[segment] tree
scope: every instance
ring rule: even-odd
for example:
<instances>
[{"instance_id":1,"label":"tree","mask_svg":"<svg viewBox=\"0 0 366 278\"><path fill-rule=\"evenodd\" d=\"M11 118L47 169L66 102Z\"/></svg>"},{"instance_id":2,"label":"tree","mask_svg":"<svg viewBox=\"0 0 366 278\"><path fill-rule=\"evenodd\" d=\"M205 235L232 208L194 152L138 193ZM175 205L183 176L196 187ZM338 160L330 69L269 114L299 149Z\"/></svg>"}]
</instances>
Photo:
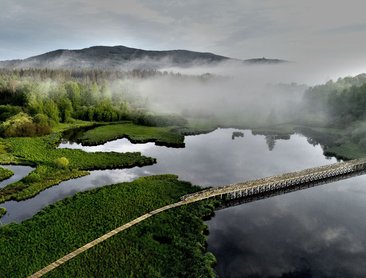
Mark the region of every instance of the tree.
<instances>
[{"instance_id":1,"label":"tree","mask_svg":"<svg viewBox=\"0 0 366 278\"><path fill-rule=\"evenodd\" d=\"M60 121L59 110L57 106L54 101L50 99L45 99L43 103L43 109L45 114L52 120L57 123Z\"/></svg>"},{"instance_id":2,"label":"tree","mask_svg":"<svg viewBox=\"0 0 366 278\"><path fill-rule=\"evenodd\" d=\"M72 118L73 108L71 101L67 98L65 96L60 102L59 108L61 116L61 121L64 122L70 122Z\"/></svg>"}]
</instances>

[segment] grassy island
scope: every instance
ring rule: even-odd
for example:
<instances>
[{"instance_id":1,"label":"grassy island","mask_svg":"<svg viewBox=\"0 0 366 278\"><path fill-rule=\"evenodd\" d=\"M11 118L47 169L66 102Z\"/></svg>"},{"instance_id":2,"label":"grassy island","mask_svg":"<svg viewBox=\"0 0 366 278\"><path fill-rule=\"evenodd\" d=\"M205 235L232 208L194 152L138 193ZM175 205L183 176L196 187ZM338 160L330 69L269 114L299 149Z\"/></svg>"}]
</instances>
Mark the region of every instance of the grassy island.
<instances>
[{"instance_id":1,"label":"grassy island","mask_svg":"<svg viewBox=\"0 0 366 278\"><path fill-rule=\"evenodd\" d=\"M14 173L10 170L5 168L1 168L0 166L0 181L6 180L7 179L14 175Z\"/></svg>"},{"instance_id":2,"label":"grassy island","mask_svg":"<svg viewBox=\"0 0 366 278\"><path fill-rule=\"evenodd\" d=\"M161 145L179 147L184 146L184 136L178 133L173 131L170 127L154 127L137 125L132 123L123 123L121 124L115 124L100 126L90 130L86 131L82 136L78 138L78 141L84 145L99 145L117 139L125 138L129 139L133 143L139 143L154 142L158 145Z\"/></svg>"},{"instance_id":3,"label":"grassy island","mask_svg":"<svg viewBox=\"0 0 366 278\"><path fill-rule=\"evenodd\" d=\"M94 152L96 153L88 153L81 150L59 149L56 148L61 139L61 135L58 131L49 135L41 137L13 137L4 139L0 139L0 155L1 163L31 165L37 168L22 180L0 189L0 203L10 199L20 200L32 197L46 188L57 184L63 181L88 174L88 170L123 168L148 165L155 163L155 159L142 156L140 153ZM67 165L60 165L60 159L65 161Z\"/></svg>"}]
</instances>

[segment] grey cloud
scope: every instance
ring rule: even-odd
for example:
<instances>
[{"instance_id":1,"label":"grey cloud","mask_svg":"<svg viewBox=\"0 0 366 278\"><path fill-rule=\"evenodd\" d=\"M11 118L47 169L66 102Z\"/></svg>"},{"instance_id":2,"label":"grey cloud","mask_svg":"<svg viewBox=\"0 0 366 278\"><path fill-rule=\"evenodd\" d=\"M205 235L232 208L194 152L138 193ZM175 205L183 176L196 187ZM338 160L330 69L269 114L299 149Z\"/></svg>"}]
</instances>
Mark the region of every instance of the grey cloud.
<instances>
[{"instance_id":1,"label":"grey cloud","mask_svg":"<svg viewBox=\"0 0 366 278\"><path fill-rule=\"evenodd\" d=\"M80 48L95 45L120 45L148 49L185 49L214 52L219 54L238 58L265 57L281 58L294 61L325 60L330 61L337 60L339 64L349 61L356 57L363 64L366 60L364 50L366 23L364 16L364 2L359 0L341 1L297 1L285 0L275 1L265 0L261 1L241 0L220 1L216 0L189 1L105 0L73 0L62 2L39 0L0 0L2 14L0 18L0 59L21 58L60 48Z\"/></svg>"}]
</instances>

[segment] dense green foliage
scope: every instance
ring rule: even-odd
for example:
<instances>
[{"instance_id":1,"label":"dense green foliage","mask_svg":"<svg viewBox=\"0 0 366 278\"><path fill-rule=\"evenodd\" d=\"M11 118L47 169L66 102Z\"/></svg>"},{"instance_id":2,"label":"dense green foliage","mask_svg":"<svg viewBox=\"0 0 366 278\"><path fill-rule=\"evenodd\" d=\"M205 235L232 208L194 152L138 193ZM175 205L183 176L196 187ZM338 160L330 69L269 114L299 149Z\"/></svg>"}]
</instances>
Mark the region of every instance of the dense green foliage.
<instances>
[{"instance_id":1,"label":"dense green foliage","mask_svg":"<svg viewBox=\"0 0 366 278\"><path fill-rule=\"evenodd\" d=\"M0 181L6 180L7 179L14 175L14 173L10 170L5 168L1 168L0 166Z\"/></svg>"},{"instance_id":2,"label":"dense green foliage","mask_svg":"<svg viewBox=\"0 0 366 278\"><path fill-rule=\"evenodd\" d=\"M306 111L317 114L325 112L326 116L325 121L328 126L344 127L355 121L364 120L366 116L366 74L362 74L355 77L340 78L336 82L330 81L323 85L316 86L311 88L305 93Z\"/></svg>"},{"instance_id":3,"label":"dense green foliage","mask_svg":"<svg viewBox=\"0 0 366 278\"><path fill-rule=\"evenodd\" d=\"M330 156L334 155L340 158L349 159L362 157L366 155L366 74L362 74L354 77L339 78L336 82L330 81L323 85L319 85L309 89L305 94L305 102L301 116L303 121L307 123L308 127L301 129L301 132L310 137L313 142L321 144L324 148L325 154Z\"/></svg>"},{"instance_id":4,"label":"dense green foliage","mask_svg":"<svg viewBox=\"0 0 366 278\"><path fill-rule=\"evenodd\" d=\"M0 121L4 121L22 112L29 114L34 119L33 123L36 127L34 134L27 134L21 136L32 136L46 134L36 130L40 124L35 120L43 116L43 124L54 125L60 122L65 123L72 122L76 119L88 121L109 122L125 120L131 120L138 124L153 126L185 125L186 121L180 117L172 115L156 115L146 112L146 100L140 98L128 91L128 83L126 89L123 80L118 79L119 76L138 78L157 75L157 72L149 74L145 72L119 73L96 71L77 72L41 70L13 71L0 71ZM19 136L19 132L10 136ZM46 127L42 124L42 128Z\"/></svg>"},{"instance_id":5,"label":"dense green foliage","mask_svg":"<svg viewBox=\"0 0 366 278\"><path fill-rule=\"evenodd\" d=\"M0 263L2 270L2 277L23 277L36 271L57 259L113 229L159 207L178 201L181 195L193 192L199 189L185 182L178 181L175 176L165 175L140 178L133 182L108 186L81 193L50 206L43 210L31 219L19 224L6 225L0 229ZM153 217L112 238L70 261L55 271L51 272L49 276L64 277L204 277L212 275L211 263L215 261L211 254L205 254L205 237L202 232L206 229L202 222L201 217L212 213L213 207L201 203L186 207L178 208Z\"/></svg>"},{"instance_id":6,"label":"dense green foliage","mask_svg":"<svg viewBox=\"0 0 366 278\"><path fill-rule=\"evenodd\" d=\"M2 123L0 125L0 135L3 137L25 137L40 136L48 134L51 132L51 125L46 116L42 114L38 114L33 118L23 112L21 112L13 116L12 116Z\"/></svg>"},{"instance_id":7,"label":"dense green foliage","mask_svg":"<svg viewBox=\"0 0 366 278\"><path fill-rule=\"evenodd\" d=\"M184 145L184 137L176 132L171 131L171 129L167 127L155 127L141 126L130 123L126 123L122 124L118 124L102 126L86 131L82 136L77 139L84 145L97 145L105 143L105 142L121 138L128 138L132 142L136 143L155 142L160 145L179 146Z\"/></svg>"}]
</instances>

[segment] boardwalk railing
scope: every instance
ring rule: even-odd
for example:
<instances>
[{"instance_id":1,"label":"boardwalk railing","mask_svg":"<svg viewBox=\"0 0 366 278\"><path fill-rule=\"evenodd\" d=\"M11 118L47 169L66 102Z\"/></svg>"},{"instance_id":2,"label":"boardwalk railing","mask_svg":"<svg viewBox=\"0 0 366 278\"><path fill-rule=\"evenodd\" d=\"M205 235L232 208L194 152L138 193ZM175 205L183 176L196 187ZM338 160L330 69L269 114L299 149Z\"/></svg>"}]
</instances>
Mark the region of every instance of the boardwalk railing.
<instances>
[{"instance_id":1,"label":"boardwalk railing","mask_svg":"<svg viewBox=\"0 0 366 278\"><path fill-rule=\"evenodd\" d=\"M195 202L206 199L217 197L227 200L242 198L247 196L251 196L266 192L269 192L301 185L307 183L319 181L365 170L366 168L366 159L357 159L359 160L354 160L327 165L289 173L240 183L231 184L220 187L212 188L183 196L181 200L188 203Z\"/></svg>"},{"instance_id":2,"label":"boardwalk railing","mask_svg":"<svg viewBox=\"0 0 366 278\"><path fill-rule=\"evenodd\" d=\"M355 177L366 174L366 170L358 171L325 179L310 182L301 184L298 185L276 190L254 195L249 195L245 197L227 200L222 201L219 206L215 208L216 211L224 209L231 207L238 206L248 203L260 200L266 199L285 194L297 191L304 190L314 187L339 181Z\"/></svg>"}]
</instances>

